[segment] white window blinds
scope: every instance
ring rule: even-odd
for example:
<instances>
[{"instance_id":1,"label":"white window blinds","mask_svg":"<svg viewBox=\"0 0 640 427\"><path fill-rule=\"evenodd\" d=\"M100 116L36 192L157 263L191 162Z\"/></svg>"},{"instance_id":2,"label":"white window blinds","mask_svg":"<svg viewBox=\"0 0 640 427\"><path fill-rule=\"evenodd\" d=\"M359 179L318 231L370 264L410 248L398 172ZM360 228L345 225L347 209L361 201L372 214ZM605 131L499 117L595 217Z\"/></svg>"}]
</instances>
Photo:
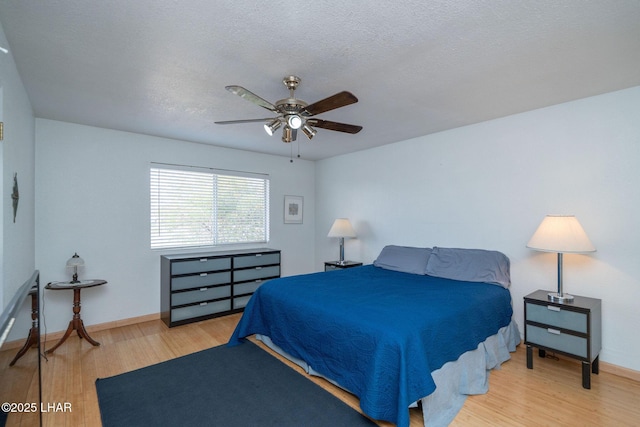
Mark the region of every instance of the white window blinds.
<instances>
[{"instance_id":1,"label":"white window blinds","mask_svg":"<svg viewBox=\"0 0 640 427\"><path fill-rule=\"evenodd\" d=\"M269 176L265 175L189 167L169 166L152 164L150 170L150 195L151 249L221 245L240 243L261 243L269 241Z\"/></svg>"}]
</instances>

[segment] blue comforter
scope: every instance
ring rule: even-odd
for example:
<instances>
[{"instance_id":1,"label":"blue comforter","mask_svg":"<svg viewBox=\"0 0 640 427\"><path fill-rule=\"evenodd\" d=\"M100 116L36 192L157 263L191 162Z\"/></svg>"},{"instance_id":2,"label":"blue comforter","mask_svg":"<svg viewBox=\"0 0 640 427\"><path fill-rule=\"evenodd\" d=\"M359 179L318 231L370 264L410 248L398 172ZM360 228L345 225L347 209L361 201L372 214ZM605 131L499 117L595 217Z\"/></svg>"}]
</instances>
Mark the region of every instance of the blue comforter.
<instances>
[{"instance_id":1,"label":"blue comforter","mask_svg":"<svg viewBox=\"0 0 640 427\"><path fill-rule=\"evenodd\" d=\"M508 290L494 284L466 282L391 271L369 265L349 269L280 278L263 284L252 297L228 345L239 344L245 336L262 333L291 355L306 361L314 370L333 380L359 397L361 408L370 418L391 421L400 427L409 426L408 405L434 392L436 388L430 373L450 361L455 361L464 352L476 349L478 345L510 322L512 316L511 297Z\"/></svg>"}]
</instances>

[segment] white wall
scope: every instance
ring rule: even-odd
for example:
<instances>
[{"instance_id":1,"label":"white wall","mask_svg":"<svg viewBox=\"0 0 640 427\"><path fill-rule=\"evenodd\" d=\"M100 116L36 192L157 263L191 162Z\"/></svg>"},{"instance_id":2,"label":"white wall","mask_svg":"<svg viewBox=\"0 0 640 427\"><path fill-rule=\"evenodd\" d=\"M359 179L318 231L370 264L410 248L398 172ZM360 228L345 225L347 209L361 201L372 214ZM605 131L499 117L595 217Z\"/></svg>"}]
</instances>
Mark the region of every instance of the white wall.
<instances>
[{"instance_id":1,"label":"white wall","mask_svg":"<svg viewBox=\"0 0 640 427\"><path fill-rule=\"evenodd\" d=\"M1 26L0 29L0 46L10 49L8 54L0 53L0 99L2 103L0 118L4 123L4 140L0 142L0 181L1 185L0 218L0 279L1 309L12 298L15 292L33 273L35 262L35 215L34 211L35 195L34 187L35 175L35 154L34 117L28 97L16 68L11 51ZM30 312L30 303L25 303L24 309L20 314L8 339L12 341L15 337L26 336L31 325ZM15 224L13 220L12 193L15 173L17 173L20 196L17 215Z\"/></svg>"},{"instance_id":2,"label":"white wall","mask_svg":"<svg viewBox=\"0 0 640 427\"><path fill-rule=\"evenodd\" d=\"M85 260L86 266L79 274L81 278L98 278L108 280L108 285L82 290L82 316L86 326L160 312L160 254L177 252L169 250L159 251L150 249L149 194L149 166L151 161L256 172L271 174L271 242L261 246L282 249L282 275L291 275L313 270L314 258L315 163L303 160L290 163L288 158L267 155L41 119L36 119L36 205L36 259L44 284L50 281L70 280L70 272L65 270L66 260L76 252ZM46 291L45 313L48 332L64 330L71 317L72 295L70 291ZM304 221L303 225L283 223L284 195L304 195ZM243 245L228 248L256 247L260 245Z\"/></svg>"},{"instance_id":3,"label":"white wall","mask_svg":"<svg viewBox=\"0 0 640 427\"><path fill-rule=\"evenodd\" d=\"M516 319L523 330L523 296L537 289L556 289L556 255L527 250L525 245L546 214L576 214L597 249L593 255L564 255L564 286L566 292L603 299L603 348L600 360L640 371L640 337L635 330L640 323L640 264L637 260L640 238L640 174L638 168L640 157L640 87L629 89L525 113L317 162L316 174L316 267L337 256L337 241L325 237L335 217L350 217L359 238L345 242L346 258L371 263L385 244L497 249L508 255L512 263L512 292Z\"/></svg>"}]
</instances>

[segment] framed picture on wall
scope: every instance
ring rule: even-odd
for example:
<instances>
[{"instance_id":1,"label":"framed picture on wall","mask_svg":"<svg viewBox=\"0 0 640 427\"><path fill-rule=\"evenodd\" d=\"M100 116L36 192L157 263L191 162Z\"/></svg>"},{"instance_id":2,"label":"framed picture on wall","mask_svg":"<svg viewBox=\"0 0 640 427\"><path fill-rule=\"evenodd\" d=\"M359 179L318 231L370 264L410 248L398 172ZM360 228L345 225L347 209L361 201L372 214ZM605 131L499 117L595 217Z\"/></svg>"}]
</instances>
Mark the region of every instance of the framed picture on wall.
<instances>
[{"instance_id":1,"label":"framed picture on wall","mask_svg":"<svg viewBox=\"0 0 640 427\"><path fill-rule=\"evenodd\" d=\"M285 195L284 200L284 224L303 224L303 196L297 196Z\"/></svg>"}]
</instances>

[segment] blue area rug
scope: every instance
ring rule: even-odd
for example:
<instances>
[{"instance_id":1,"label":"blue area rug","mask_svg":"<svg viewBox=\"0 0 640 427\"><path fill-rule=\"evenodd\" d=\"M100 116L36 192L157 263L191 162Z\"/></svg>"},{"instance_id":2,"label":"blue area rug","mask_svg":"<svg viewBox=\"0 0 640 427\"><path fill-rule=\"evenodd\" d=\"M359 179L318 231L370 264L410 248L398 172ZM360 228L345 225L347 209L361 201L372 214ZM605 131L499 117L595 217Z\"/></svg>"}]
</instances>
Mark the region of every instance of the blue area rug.
<instances>
[{"instance_id":1,"label":"blue area rug","mask_svg":"<svg viewBox=\"0 0 640 427\"><path fill-rule=\"evenodd\" d=\"M315 427L338 426L352 427L377 425L322 388L249 341L234 347L220 346L105 379L96 379L96 386L103 427L142 426L214 426L227 427L270 426Z\"/></svg>"}]
</instances>

